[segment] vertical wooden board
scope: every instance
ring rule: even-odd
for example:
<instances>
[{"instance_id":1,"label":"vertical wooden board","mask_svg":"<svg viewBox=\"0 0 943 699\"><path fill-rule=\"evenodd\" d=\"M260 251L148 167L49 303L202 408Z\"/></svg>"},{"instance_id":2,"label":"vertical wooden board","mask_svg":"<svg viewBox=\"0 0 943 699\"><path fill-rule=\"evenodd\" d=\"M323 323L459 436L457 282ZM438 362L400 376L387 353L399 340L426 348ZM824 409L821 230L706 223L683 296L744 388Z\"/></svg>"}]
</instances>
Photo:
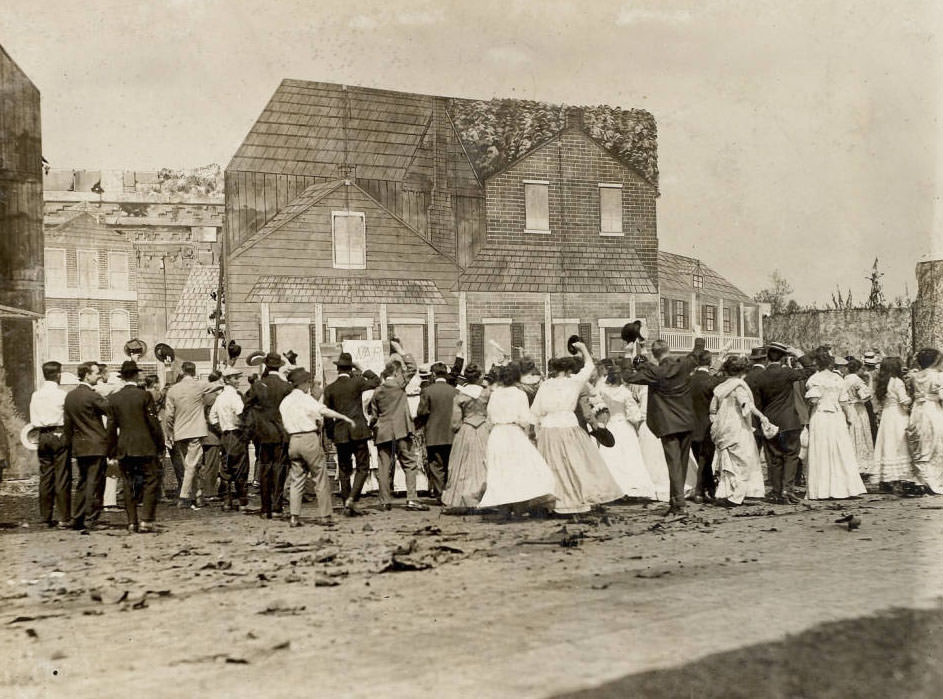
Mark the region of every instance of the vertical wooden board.
<instances>
[{"instance_id":1,"label":"vertical wooden board","mask_svg":"<svg viewBox=\"0 0 943 699\"><path fill-rule=\"evenodd\" d=\"M276 191L276 175L267 173L264 176L264 195L265 207L263 217L263 223L272 218L278 210Z\"/></svg>"},{"instance_id":2,"label":"vertical wooden board","mask_svg":"<svg viewBox=\"0 0 943 699\"><path fill-rule=\"evenodd\" d=\"M285 175L276 175L275 190L276 210L281 210L289 203L288 194L288 184L289 176Z\"/></svg>"}]
</instances>

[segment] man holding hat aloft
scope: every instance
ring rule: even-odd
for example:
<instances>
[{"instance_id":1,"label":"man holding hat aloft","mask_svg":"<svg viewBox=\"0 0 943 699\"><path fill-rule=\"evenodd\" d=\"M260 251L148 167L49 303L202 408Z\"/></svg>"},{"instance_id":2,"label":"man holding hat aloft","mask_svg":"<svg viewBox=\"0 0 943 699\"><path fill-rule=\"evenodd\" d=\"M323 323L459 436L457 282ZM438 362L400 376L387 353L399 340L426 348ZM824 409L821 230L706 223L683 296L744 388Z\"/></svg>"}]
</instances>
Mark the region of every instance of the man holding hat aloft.
<instances>
[{"instance_id":1,"label":"man holding hat aloft","mask_svg":"<svg viewBox=\"0 0 943 699\"><path fill-rule=\"evenodd\" d=\"M237 498L240 510L245 512L248 504L247 486L249 465L248 461L247 438L244 432L242 418L244 407L244 402L236 387L243 372L234 367L225 367L222 371L223 388L209 410L209 420L220 432L221 465L219 474L224 492L224 510L233 510L233 497Z\"/></svg>"},{"instance_id":2,"label":"man holding hat aloft","mask_svg":"<svg viewBox=\"0 0 943 699\"><path fill-rule=\"evenodd\" d=\"M122 362L119 375L124 384L119 390L109 395L108 400L111 409L108 426L111 455L118 459L120 470L125 482L123 492L129 531L152 532L160 484L158 456L164 443L163 431L157 413L156 405L151 394L137 384L139 370L135 360ZM139 524L137 507L138 495L143 503L143 513Z\"/></svg>"},{"instance_id":3,"label":"man holding hat aloft","mask_svg":"<svg viewBox=\"0 0 943 699\"><path fill-rule=\"evenodd\" d=\"M780 430L771 438L762 440L765 457L767 462L769 483L772 489L770 501L783 504L796 504L800 501L794 491L799 459L800 437L803 427L796 405L794 384L798 381L804 382L814 373L813 369L793 369L784 365L783 361L791 351L787 346L776 342L767 344L766 352L768 361L765 369L757 374L753 387L757 408Z\"/></svg>"},{"instance_id":4,"label":"man holding hat aloft","mask_svg":"<svg viewBox=\"0 0 943 699\"><path fill-rule=\"evenodd\" d=\"M257 458L257 479L260 485L261 505L261 517L271 519L273 512L282 512L281 500L287 472L287 438L278 406L292 389L288 382L280 376L278 370L285 363L277 352L269 352L264 359L263 376L252 385L246 397L245 407L251 411L255 434L259 447Z\"/></svg>"},{"instance_id":5,"label":"man holding hat aloft","mask_svg":"<svg viewBox=\"0 0 943 699\"><path fill-rule=\"evenodd\" d=\"M368 370L362 374L353 372L356 366L350 353L342 351L335 363L338 373L337 379L326 387L322 398L325 406L350 418L351 423L329 419L324 422L328 436L336 446L341 495L344 502L344 512L348 517L356 514L355 504L359 499L370 470L370 457L368 442L371 435L363 410L362 394L379 386L380 378L372 371ZM354 462L356 462L356 472L351 483Z\"/></svg>"},{"instance_id":6,"label":"man holding hat aloft","mask_svg":"<svg viewBox=\"0 0 943 699\"><path fill-rule=\"evenodd\" d=\"M330 480L327 473L326 460L320 437L323 418L330 418L344 423L349 427L354 427L354 420L327 407L311 395L312 375L303 368L294 368L289 373L287 378L293 389L280 403L279 410L284 428L289 436L288 455L290 462L290 487L289 506L291 518L290 527L302 526L300 519L305 481L309 474L314 478L318 509L318 523L332 525L332 496Z\"/></svg>"}]
</instances>

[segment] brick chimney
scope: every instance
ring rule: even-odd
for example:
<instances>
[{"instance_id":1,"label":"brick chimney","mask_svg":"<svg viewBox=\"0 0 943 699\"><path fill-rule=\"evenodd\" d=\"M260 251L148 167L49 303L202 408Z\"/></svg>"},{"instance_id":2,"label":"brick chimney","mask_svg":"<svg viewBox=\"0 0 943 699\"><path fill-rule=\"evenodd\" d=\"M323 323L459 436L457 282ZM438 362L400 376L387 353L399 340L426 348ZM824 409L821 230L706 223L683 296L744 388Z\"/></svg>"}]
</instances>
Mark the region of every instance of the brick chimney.
<instances>
[{"instance_id":1,"label":"brick chimney","mask_svg":"<svg viewBox=\"0 0 943 699\"><path fill-rule=\"evenodd\" d=\"M568 107L566 110L566 129L584 130L584 115L582 107Z\"/></svg>"}]
</instances>

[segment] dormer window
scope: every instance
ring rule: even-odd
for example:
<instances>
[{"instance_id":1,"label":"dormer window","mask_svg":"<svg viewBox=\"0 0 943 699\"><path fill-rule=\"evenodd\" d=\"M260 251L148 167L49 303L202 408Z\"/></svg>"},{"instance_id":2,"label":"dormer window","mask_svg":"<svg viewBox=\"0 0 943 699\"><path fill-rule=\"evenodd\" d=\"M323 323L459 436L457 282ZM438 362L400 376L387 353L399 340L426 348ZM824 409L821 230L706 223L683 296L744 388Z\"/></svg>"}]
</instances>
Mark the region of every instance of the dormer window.
<instances>
[{"instance_id":1,"label":"dormer window","mask_svg":"<svg viewBox=\"0 0 943 699\"><path fill-rule=\"evenodd\" d=\"M525 233L550 234L549 217L549 182L540 180L524 180L525 220Z\"/></svg>"},{"instance_id":2,"label":"dormer window","mask_svg":"<svg viewBox=\"0 0 943 699\"><path fill-rule=\"evenodd\" d=\"M623 236L622 184L608 184L600 183L599 187L600 209L600 236Z\"/></svg>"}]
</instances>

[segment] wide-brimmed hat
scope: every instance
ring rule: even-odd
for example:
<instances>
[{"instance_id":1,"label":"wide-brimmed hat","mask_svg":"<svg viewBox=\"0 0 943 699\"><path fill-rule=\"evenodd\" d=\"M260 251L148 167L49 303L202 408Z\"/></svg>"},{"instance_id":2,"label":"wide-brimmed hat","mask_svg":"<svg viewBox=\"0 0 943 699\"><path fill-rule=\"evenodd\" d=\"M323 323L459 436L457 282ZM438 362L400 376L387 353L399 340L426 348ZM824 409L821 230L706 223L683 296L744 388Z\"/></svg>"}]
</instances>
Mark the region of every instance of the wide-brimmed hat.
<instances>
[{"instance_id":1,"label":"wide-brimmed hat","mask_svg":"<svg viewBox=\"0 0 943 699\"><path fill-rule=\"evenodd\" d=\"M119 374L122 379L130 380L139 375L140 370L136 362L132 360L127 360L122 363L119 372Z\"/></svg>"},{"instance_id":2,"label":"wide-brimmed hat","mask_svg":"<svg viewBox=\"0 0 943 699\"><path fill-rule=\"evenodd\" d=\"M245 360L247 365L255 367L261 365L265 357L265 353L261 351L254 351L247 356Z\"/></svg>"},{"instance_id":3,"label":"wide-brimmed hat","mask_svg":"<svg viewBox=\"0 0 943 699\"><path fill-rule=\"evenodd\" d=\"M782 343L776 342L771 342L766 345L766 351L773 350L786 354L790 354L790 348L786 345Z\"/></svg>"},{"instance_id":4,"label":"wide-brimmed hat","mask_svg":"<svg viewBox=\"0 0 943 699\"><path fill-rule=\"evenodd\" d=\"M266 368L273 369L277 369L284 365L284 359L276 352L269 352L264 357L263 362Z\"/></svg>"},{"instance_id":5,"label":"wide-brimmed hat","mask_svg":"<svg viewBox=\"0 0 943 699\"><path fill-rule=\"evenodd\" d=\"M582 338L578 335L573 335L568 338L567 344L567 348L568 352L572 355L576 355L577 351L575 347L575 343L580 342L580 343L584 342Z\"/></svg>"},{"instance_id":6,"label":"wide-brimmed hat","mask_svg":"<svg viewBox=\"0 0 943 699\"><path fill-rule=\"evenodd\" d=\"M227 346L227 353L229 358L234 360L239 357L242 351L241 345L237 344L235 340L231 339Z\"/></svg>"},{"instance_id":7,"label":"wide-brimmed hat","mask_svg":"<svg viewBox=\"0 0 943 699\"><path fill-rule=\"evenodd\" d=\"M20 433L20 440L22 445L29 450L34 451L38 449L39 428L34 426L32 423L27 423L22 429Z\"/></svg>"},{"instance_id":8,"label":"wide-brimmed hat","mask_svg":"<svg viewBox=\"0 0 943 699\"><path fill-rule=\"evenodd\" d=\"M880 365L881 359L876 352L872 351L868 351L864 353L862 361L864 365L871 367L875 367Z\"/></svg>"},{"instance_id":9,"label":"wide-brimmed hat","mask_svg":"<svg viewBox=\"0 0 943 699\"><path fill-rule=\"evenodd\" d=\"M339 370L344 369L350 369L354 367L352 356L349 352L342 352L334 362L334 363Z\"/></svg>"},{"instance_id":10,"label":"wide-brimmed hat","mask_svg":"<svg viewBox=\"0 0 943 699\"><path fill-rule=\"evenodd\" d=\"M833 357L833 362L835 366L848 366L848 360L844 357L838 356Z\"/></svg>"},{"instance_id":11,"label":"wide-brimmed hat","mask_svg":"<svg viewBox=\"0 0 943 699\"><path fill-rule=\"evenodd\" d=\"M296 365L296 361L298 357L298 354L292 350L288 350L288 351L284 353L284 356L291 365Z\"/></svg>"},{"instance_id":12,"label":"wide-brimmed hat","mask_svg":"<svg viewBox=\"0 0 943 699\"><path fill-rule=\"evenodd\" d=\"M126 355L130 357L135 354L142 356L146 354L147 350L147 345L141 339L133 338L125 343L124 348L123 348Z\"/></svg>"},{"instance_id":13,"label":"wide-brimmed hat","mask_svg":"<svg viewBox=\"0 0 943 699\"><path fill-rule=\"evenodd\" d=\"M608 428L604 427L598 427L590 432L602 447L611 448L615 446L615 440L614 436Z\"/></svg>"},{"instance_id":14,"label":"wide-brimmed hat","mask_svg":"<svg viewBox=\"0 0 943 699\"><path fill-rule=\"evenodd\" d=\"M759 361L767 359L767 350L765 346L753 347L750 354L749 359L753 361Z\"/></svg>"},{"instance_id":15,"label":"wide-brimmed hat","mask_svg":"<svg viewBox=\"0 0 943 699\"><path fill-rule=\"evenodd\" d=\"M305 369L300 367L290 370L286 378L293 386L297 387L310 382L312 378L312 374Z\"/></svg>"},{"instance_id":16,"label":"wide-brimmed hat","mask_svg":"<svg viewBox=\"0 0 943 699\"><path fill-rule=\"evenodd\" d=\"M169 360L172 362L175 358L175 353L172 347L165 343L157 343L154 348L154 354L157 359L162 362Z\"/></svg>"},{"instance_id":17,"label":"wide-brimmed hat","mask_svg":"<svg viewBox=\"0 0 943 699\"><path fill-rule=\"evenodd\" d=\"M621 332L621 336L624 342L629 343L635 342L637 340L645 341L641 333L641 320L634 320L624 325Z\"/></svg>"},{"instance_id":18,"label":"wide-brimmed hat","mask_svg":"<svg viewBox=\"0 0 943 699\"><path fill-rule=\"evenodd\" d=\"M243 372L241 370L234 367L225 367L221 372L221 376L224 378L236 376L241 376Z\"/></svg>"}]
</instances>

